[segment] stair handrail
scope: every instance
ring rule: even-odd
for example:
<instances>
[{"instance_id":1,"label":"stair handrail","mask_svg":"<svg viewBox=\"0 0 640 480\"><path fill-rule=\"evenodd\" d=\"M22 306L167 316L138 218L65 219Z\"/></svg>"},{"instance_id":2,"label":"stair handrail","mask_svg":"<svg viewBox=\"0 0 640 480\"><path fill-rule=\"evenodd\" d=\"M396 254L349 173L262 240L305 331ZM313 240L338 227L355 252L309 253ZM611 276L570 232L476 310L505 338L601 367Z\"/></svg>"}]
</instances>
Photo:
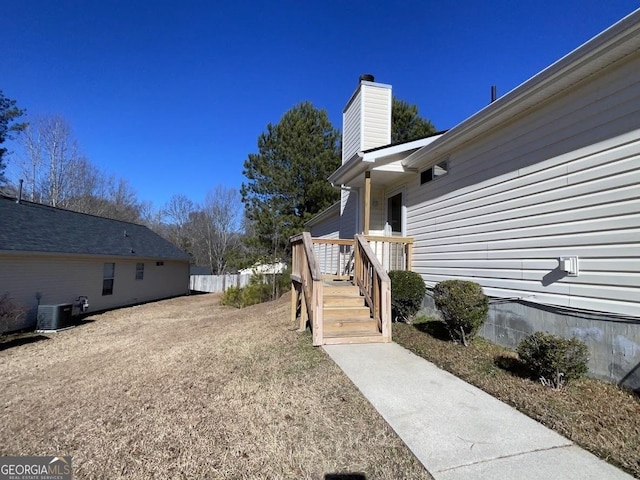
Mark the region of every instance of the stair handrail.
<instances>
[{"instance_id":1,"label":"stair handrail","mask_svg":"<svg viewBox=\"0 0 640 480\"><path fill-rule=\"evenodd\" d=\"M312 332L312 341L315 346L322 345L323 331L323 293L322 274L313 249L313 241L309 232L303 232L290 238L290 242L292 246L292 271L291 276L292 282L300 282L303 293L302 297L308 313Z\"/></svg>"},{"instance_id":2,"label":"stair handrail","mask_svg":"<svg viewBox=\"0 0 640 480\"><path fill-rule=\"evenodd\" d=\"M370 309L373 317L378 323L378 327L385 341L391 341L391 282L387 273L369 245L365 236L357 234L355 237L355 261L354 278Z\"/></svg>"}]
</instances>

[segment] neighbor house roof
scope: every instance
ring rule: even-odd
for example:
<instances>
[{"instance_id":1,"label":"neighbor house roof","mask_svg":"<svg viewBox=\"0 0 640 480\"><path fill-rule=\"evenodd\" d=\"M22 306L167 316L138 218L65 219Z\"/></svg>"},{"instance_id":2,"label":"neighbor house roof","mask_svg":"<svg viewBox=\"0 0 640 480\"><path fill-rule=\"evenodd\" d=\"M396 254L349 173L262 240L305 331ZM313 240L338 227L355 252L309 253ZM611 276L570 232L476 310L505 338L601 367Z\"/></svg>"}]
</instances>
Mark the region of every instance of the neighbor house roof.
<instances>
[{"instance_id":1,"label":"neighbor house roof","mask_svg":"<svg viewBox=\"0 0 640 480\"><path fill-rule=\"evenodd\" d=\"M71 211L26 201L17 202L11 198L0 196L0 251L64 254L116 256L134 258L152 258L160 260L189 260L190 256L145 226Z\"/></svg>"}]
</instances>

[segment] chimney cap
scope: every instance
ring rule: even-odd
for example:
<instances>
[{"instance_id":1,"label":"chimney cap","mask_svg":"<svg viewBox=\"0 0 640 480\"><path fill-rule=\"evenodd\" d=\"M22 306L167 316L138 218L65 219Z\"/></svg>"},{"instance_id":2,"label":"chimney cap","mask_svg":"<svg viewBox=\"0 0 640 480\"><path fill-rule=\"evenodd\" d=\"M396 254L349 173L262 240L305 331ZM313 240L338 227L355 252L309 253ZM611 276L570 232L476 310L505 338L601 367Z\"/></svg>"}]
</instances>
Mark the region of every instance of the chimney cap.
<instances>
[{"instance_id":1,"label":"chimney cap","mask_svg":"<svg viewBox=\"0 0 640 480\"><path fill-rule=\"evenodd\" d=\"M367 73L365 74L360 75L359 80L359 82L366 81L370 82L374 82L374 75L372 74Z\"/></svg>"}]
</instances>

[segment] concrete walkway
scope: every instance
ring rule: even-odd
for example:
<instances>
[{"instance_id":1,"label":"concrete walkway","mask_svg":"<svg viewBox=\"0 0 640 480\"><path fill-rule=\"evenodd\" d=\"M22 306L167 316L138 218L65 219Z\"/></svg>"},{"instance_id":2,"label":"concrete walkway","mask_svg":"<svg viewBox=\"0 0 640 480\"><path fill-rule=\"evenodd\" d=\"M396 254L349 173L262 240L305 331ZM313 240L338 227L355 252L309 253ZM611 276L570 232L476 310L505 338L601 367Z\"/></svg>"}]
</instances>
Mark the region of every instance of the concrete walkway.
<instances>
[{"instance_id":1,"label":"concrete walkway","mask_svg":"<svg viewBox=\"0 0 640 480\"><path fill-rule=\"evenodd\" d=\"M477 388L472 386L394 343L324 346L325 350L372 404L423 464L436 480L503 479L529 480L533 479L554 480L558 479L601 480L631 479L634 478L573 444L572 442Z\"/></svg>"}]
</instances>

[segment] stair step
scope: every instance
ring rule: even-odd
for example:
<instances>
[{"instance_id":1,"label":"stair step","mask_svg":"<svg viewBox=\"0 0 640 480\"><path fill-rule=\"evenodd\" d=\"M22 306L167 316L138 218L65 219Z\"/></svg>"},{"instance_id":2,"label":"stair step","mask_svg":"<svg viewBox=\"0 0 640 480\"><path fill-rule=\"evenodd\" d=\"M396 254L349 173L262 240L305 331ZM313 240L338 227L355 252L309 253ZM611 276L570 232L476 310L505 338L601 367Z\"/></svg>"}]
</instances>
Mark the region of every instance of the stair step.
<instances>
[{"instance_id":1,"label":"stair step","mask_svg":"<svg viewBox=\"0 0 640 480\"><path fill-rule=\"evenodd\" d=\"M378 334L377 322L373 320L347 319L341 320L327 320L325 319L323 327L323 336L354 336L372 334Z\"/></svg>"},{"instance_id":2,"label":"stair step","mask_svg":"<svg viewBox=\"0 0 640 480\"><path fill-rule=\"evenodd\" d=\"M346 296L360 296L359 288L351 284L347 284L343 286L327 285L323 285L323 295L327 295L331 296L335 295Z\"/></svg>"},{"instance_id":3,"label":"stair step","mask_svg":"<svg viewBox=\"0 0 640 480\"><path fill-rule=\"evenodd\" d=\"M370 320L370 309L365 306L338 306L336 307L325 307L323 310L323 318L326 320L346 320L348 319L364 321Z\"/></svg>"},{"instance_id":4,"label":"stair step","mask_svg":"<svg viewBox=\"0 0 640 480\"><path fill-rule=\"evenodd\" d=\"M350 336L352 335L343 336L335 335L337 336L329 335L325 335L323 339L323 344L327 345L348 344L376 343L387 343L391 341L387 339L383 339L381 333L376 335L364 335Z\"/></svg>"},{"instance_id":5,"label":"stair step","mask_svg":"<svg viewBox=\"0 0 640 480\"><path fill-rule=\"evenodd\" d=\"M364 306L364 297L359 295L355 296L333 295L323 295L323 307L329 307L360 306L360 307Z\"/></svg>"}]
</instances>

